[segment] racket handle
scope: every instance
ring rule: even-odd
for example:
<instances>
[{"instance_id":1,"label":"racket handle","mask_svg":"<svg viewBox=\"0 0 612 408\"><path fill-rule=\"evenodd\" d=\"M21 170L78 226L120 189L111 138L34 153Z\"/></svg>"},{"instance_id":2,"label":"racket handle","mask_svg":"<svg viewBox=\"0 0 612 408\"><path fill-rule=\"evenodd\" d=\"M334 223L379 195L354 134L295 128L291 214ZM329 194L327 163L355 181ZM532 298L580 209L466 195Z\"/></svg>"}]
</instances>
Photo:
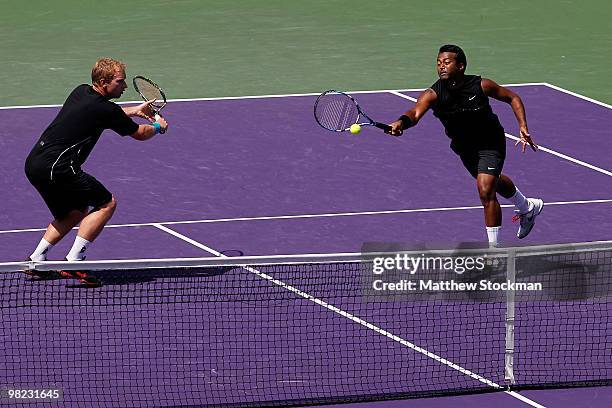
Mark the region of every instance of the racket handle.
<instances>
[{"instance_id":1,"label":"racket handle","mask_svg":"<svg viewBox=\"0 0 612 408\"><path fill-rule=\"evenodd\" d=\"M374 123L374 124L376 127L381 129L385 131L386 132L391 132L392 129L391 126L388 125L383 123L377 122Z\"/></svg>"},{"instance_id":2,"label":"racket handle","mask_svg":"<svg viewBox=\"0 0 612 408\"><path fill-rule=\"evenodd\" d=\"M158 121L160 119L160 115L157 113L155 113L154 117L155 121Z\"/></svg>"}]
</instances>

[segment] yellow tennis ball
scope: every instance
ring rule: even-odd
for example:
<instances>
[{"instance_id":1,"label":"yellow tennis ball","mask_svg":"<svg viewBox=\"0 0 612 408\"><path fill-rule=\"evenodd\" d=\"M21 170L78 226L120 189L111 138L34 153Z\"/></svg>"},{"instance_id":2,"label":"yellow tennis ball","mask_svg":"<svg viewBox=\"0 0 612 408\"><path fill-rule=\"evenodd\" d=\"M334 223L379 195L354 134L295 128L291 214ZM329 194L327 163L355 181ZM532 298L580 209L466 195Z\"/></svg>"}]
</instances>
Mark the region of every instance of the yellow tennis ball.
<instances>
[{"instance_id":1,"label":"yellow tennis ball","mask_svg":"<svg viewBox=\"0 0 612 408\"><path fill-rule=\"evenodd\" d=\"M358 124L354 124L350 126L350 131L352 134L356 134L360 133L361 129L361 126Z\"/></svg>"}]
</instances>

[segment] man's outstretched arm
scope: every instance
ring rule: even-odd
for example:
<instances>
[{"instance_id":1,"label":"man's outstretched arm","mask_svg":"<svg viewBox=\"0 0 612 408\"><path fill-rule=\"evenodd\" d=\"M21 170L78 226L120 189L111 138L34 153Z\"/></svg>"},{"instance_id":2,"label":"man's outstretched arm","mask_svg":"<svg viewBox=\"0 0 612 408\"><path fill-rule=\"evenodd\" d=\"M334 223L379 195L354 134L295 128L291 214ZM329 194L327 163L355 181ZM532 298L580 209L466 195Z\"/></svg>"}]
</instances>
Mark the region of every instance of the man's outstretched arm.
<instances>
[{"instance_id":1,"label":"man's outstretched arm","mask_svg":"<svg viewBox=\"0 0 612 408\"><path fill-rule=\"evenodd\" d=\"M423 116L429 109L435 101L437 97L436 93L431 89L428 88L420 94L414 106L403 114L397 121L391 123L390 125L392 129L390 133L391 135L398 136L402 135L403 131L404 130L416 125Z\"/></svg>"}]
</instances>

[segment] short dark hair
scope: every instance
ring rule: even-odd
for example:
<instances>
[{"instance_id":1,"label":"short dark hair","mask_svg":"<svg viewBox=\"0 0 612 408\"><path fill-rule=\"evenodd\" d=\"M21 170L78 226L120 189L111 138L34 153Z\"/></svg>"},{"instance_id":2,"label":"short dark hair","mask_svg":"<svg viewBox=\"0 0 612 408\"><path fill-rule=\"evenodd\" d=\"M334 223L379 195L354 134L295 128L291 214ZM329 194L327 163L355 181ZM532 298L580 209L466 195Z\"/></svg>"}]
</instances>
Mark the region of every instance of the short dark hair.
<instances>
[{"instance_id":1,"label":"short dark hair","mask_svg":"<svg viewBox=\"0 0 612 408\"><path fill-rule=\"evenodd\" d=\"M466 66L467 68L467 60L464 52L459 46L450 44L446 44L448 45L444 45L439 49L439 53L447 52L451 52L456 54L456 61L459 63L463 63L465 68Z\"/></svg>"}]
</instances>

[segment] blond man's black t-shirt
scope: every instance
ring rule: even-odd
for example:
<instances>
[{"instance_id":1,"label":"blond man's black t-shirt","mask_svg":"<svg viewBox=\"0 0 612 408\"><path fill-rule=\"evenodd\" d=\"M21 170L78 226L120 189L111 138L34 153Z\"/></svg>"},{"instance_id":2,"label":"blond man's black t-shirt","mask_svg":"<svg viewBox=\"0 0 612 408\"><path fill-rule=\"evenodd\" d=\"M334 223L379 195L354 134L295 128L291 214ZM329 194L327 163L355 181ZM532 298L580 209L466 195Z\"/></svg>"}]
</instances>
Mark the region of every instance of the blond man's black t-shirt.
<instances>
[{"instance_id":1,"label":"blond man's black t-shirt","mask_svg":"<svg viewBox=\"0 0 612 408\"><path fill-rule=\"evenodd\" d=\"M110 129L123 136L135 133L139 125L128 117L118 105L110 101L97 92L89 85L80 85L71 92L58 114L36 142L25 162L25 171L28 178L41 195L56 218L62 218L72 210L84 211L88 207L96 208L110 201L112 195L98 180L81 170L81 166L86 160L105 129Z\"/></svg>"}]
</instances>

